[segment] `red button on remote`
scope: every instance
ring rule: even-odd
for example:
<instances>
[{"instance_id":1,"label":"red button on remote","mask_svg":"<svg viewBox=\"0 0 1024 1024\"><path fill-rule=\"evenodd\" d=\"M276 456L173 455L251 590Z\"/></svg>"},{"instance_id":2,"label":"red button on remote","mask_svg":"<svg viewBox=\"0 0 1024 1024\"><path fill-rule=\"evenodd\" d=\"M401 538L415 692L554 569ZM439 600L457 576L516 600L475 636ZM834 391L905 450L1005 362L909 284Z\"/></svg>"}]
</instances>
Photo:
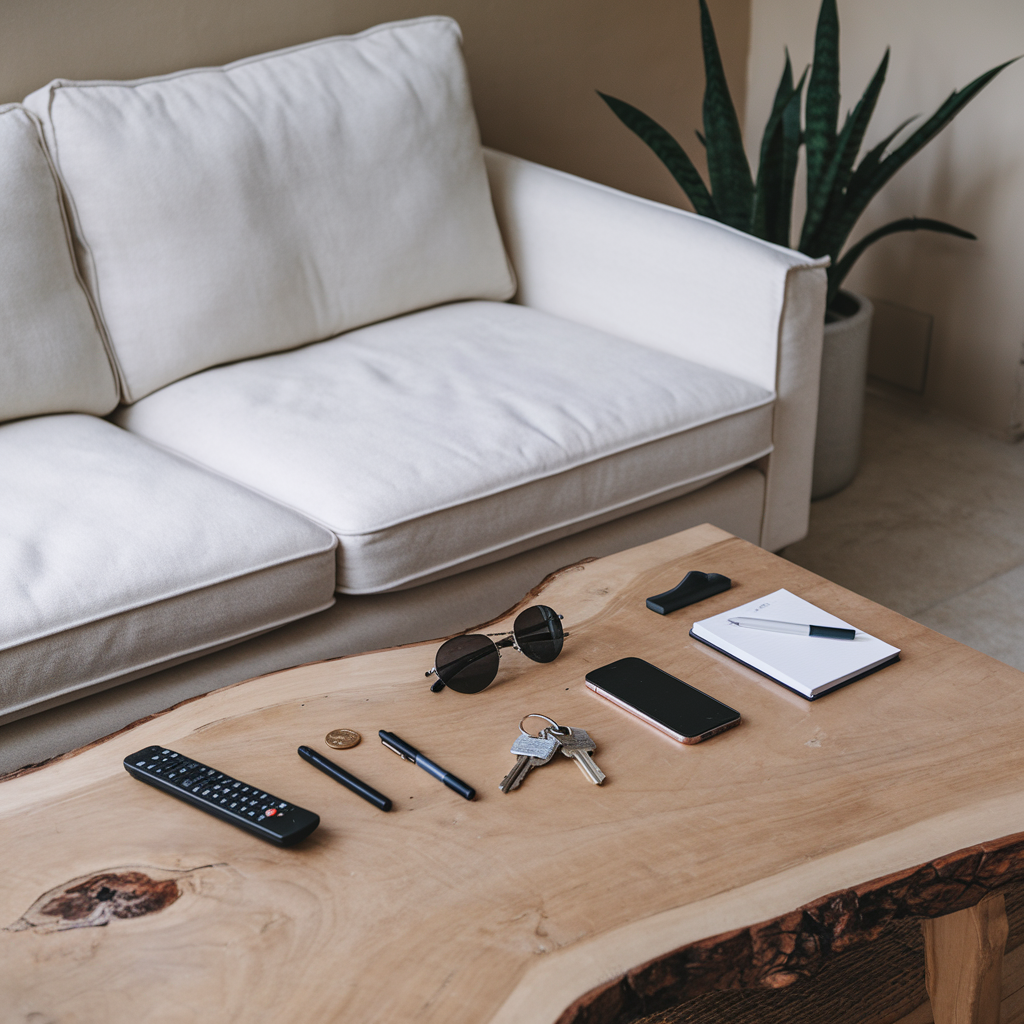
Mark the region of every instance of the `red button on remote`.
<instances>
[{"instance_id":1,"label":"red button on remote","mask_svg":"<svg viewBox=\"0 0 1024 1024\"><path fill-rule=\"evenodd\" d=\"M276 815L279 812L274 808L269 808L265 813L268 817Z\"/></svg>"}]
</instances>

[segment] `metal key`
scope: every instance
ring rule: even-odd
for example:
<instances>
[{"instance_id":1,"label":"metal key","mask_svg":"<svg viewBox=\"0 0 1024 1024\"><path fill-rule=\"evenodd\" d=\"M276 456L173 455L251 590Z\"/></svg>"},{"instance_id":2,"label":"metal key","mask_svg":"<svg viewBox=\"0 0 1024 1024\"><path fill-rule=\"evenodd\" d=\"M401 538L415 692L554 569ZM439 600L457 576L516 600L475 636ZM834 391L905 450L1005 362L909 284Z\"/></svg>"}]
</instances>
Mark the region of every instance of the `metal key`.
<instances>
[{"instance_id":1,"label":"metal key","mask_svg":"<svg viewBox=\"0 0 1024 1024\"><path fill-rule=\"evenodd\" d=\"M585 730L571 727L561 729L558 735L561 742L561 752L567 757L574 759L576 763L585 776L593 783L599 785L604 781L606 777L593 760L590 753L596 750L596 744Z\"/></svg>"},{"instance_id":2,"label":"metal key","mask_svg":"<svg viewBox=\"0 0 1024 1024\"><path fill-rule=\"evenodd\" d=\"M548 763L561 745L562 740L546 728L536 737L524 732L517 738L511 749L511 753L517 755L517 762L500 783L499 788L502 792L507 793L519 787L529 772L535 767Z\"/></svg>"}]
</instances>

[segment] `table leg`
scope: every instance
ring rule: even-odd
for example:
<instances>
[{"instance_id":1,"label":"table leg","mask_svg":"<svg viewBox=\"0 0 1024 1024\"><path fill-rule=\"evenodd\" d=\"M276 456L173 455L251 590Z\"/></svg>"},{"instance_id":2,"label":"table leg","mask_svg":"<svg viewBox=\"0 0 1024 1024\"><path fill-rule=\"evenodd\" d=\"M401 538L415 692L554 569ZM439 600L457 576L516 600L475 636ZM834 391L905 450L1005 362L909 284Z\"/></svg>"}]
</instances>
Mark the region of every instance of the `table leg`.
<instances>
[{"instance_id":1,"label":"table leg","mask_svg":"<svg viewBox=\"0 0 1024 1024\"><path fill-rule=\"evenodd\" d=\"M922 922L926 956L926 983L935 1024L998 1024L1000 1010L1002 961L1008 934L1008 925L1003 894L995 894L987 897L975 906L955 913Z\"/></svg>"}]
</instances>

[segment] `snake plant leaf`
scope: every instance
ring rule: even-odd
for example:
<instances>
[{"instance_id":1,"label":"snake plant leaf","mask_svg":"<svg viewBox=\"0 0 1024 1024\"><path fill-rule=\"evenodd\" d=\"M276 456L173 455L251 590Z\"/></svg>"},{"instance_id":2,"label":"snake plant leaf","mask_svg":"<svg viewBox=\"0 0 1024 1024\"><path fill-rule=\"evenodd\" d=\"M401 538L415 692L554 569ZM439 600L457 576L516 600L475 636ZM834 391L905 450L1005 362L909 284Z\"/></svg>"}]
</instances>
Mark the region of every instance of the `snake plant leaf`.
<instances>
[{"instance_id":1,"label":"snake plant leaf","mask_svg":"<svg viewBox=\"0 0 1024 1024\"><path fill-rule=\"evenodd\" d=\"M916 120L918 115L914 115L900 123L894 130L864 156L854 172L848 185L848 189L852 192L858 189L861 182L865 181L879 165L886 150L893 140L911 123Z\"/></svg>"},{"instance_id":2,"label":"snake plant leaf","mask_svg":"<svg viewBox=\"0 0 1024 1024\"><path fill-rule=\"evenodd\" d=\"M976 240L977 236L970 232L945 222L929 218L908 217L892 221L871 232L854 245L837 261L828 270L828 305L835 298L845 278L856 261L868 247L882 238L895 233L920 230L925 230L952 235L970 240Z\"/></svg>"},{"instance_id":3,"label":"snake plant leaf","mask_svg":"<svg viewBox=\"0 0 1024 1024\"><path fill-rule=\"evenodd\" d=\"M900 146L881 162L871 180L876 190L886 183L896 171L922 148L949 123L959 112L971 100L1003 70L1020 58L1018 57L997 66L979 76L961 90L955 90L933 115Z\"/></svg>"},{"instance_id":4,"label":"snake plant leaf","mask_svg":"<svg viewBox=\"0 0 1024 1024\"><path fill-rule=\"evenodd\" d=\"M703 105L704 134L706 138L709 181L719 219L740 230L749 231L753 212L754 186L744 147L738 118L729 91L706 0L700 0L701 31L706 81Z\"/></svg>"},{"instance_id":5,"label":"snake plant leaf","mask_svg":"<svg viewBox=\"0 0 1024 1024\"><path fill-rule=\"evenodd\" d=\"M793 195L798 165L799 150L805 139L801 126L801 110L803 89L809 70L805 69L793 97L783 112L783 173L784 189L781 196L777 216L780 244L790 246Z\"/></svg>"},{"instance_id":6,"label":"snake plant leaf","mask_svg":"<svg viewBox=\"0 0 1024 1024\"><path fill-rule=\"evenodd\" d=\"M678 142L660 125L650 117L628 103L598 91L599 95L626 126L651 148L685 192L699 215L720 220L716 206L699 172Z\"/></svg>"},{"instance_id":7,"label":"snake plant leaf","mask_svg":"<svg viewBox=\"0 0 1024 1024\"><path fill-rule=\"evenodd\" d=\"M757 176L755 183L754 207L750 232L758 237L775 241L777 206L782 185L783 112L793 93L793 82L791 62L787 47L786 59L781 79L775 94L771 111L762 137Z\"/></svg>"},{"instance_id":8,"label":"snake plant leaf","mask_svg":"<svg viewBox=\"0 0 1024 1024\"><path fill-rule=\"evenodd\" d=\"M885 80L889 59L888 49L852 114L848 115L825 173L819 177L817 190L808 194L808 206L801 235L800 249L810 255L818 256L828 254L834 258L837 254L821 247L820 240L816 237L819 227L842 206L845 190L853 174L853 167Z\"/></svg>"},{"instance_id":9,"label":"snake plant leaf","mask_svg":"<svg viewBox=\"0 0 1024 1024\"><path fill-rule=\"evenodd\" d=\"M889 145L919 115L915 115L902 122L864 156L854 172L847 186L847 195L844 207L849 205L849 198L860 194L863 185L879 165ZM844 245L856 219L848 220L848 214L845 208L826 229L827 235L824 242L830 253L838 253Z\"/></svg>"},{"instance_id":10,"label":"snake plant leaf","mask_svg":"<svg viewBox=\"0 0 1024 1024\"><path fill-rule=\"evenodd\" d=\"M835 148L840 100L839 67L839 22L836 0L823 0L820 10L816 30L812 70L807 92L805 141L807 162L807 185L809 196L818 192L820 180L828 166Z\"/></svg>"},{"instance_id":11,"label":"snake plant leaf","mask_svg":"<svg viewBox=\"0 0 1024 1024\"><path fill-rule=\"evenodd\" d=\"M698 140L705 149L706 151L707 144L706 140L703 134L699 130L695 130L695 134Z\"/></svg>"},{"instance_id":12,"label":"snake plant leaf","mask_svg":"<svg viewBox=\"0 0 1024 1024\"><path fill-rule=\"evenodd\" d=\"M807 73L806 69L795 89L793 85L791 61L787 50L785 67L774 99L771 113L763 136L755 192L751 234L788 247L792 207L792 202L800 140L800 102Z\"/></svg>"},{"instance_id":13,"label":"snake plant leaf","mask_svg":"<svg viewBox=\"0 0 1024 1024\"><path fill-rule=\"evenodd\" d=\"M978 77L962 89L953 92L934 114L903 143L887 156L871 171L862 176L856 172L848 188L843 209L830 227L828 244L831 251L838 251L869 202L901 167L947 125L963 108L973 98L1003 70L1020 58L1015 58L991 69Z\"/></svg>"}]
</instances>

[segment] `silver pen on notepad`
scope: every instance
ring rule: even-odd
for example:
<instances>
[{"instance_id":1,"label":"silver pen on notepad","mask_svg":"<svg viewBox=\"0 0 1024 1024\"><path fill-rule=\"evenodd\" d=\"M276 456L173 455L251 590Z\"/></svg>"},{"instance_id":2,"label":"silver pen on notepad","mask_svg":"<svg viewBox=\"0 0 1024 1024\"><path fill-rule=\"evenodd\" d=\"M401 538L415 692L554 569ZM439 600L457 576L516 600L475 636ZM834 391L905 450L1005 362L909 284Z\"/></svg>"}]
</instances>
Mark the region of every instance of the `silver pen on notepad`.
<instances>
[{"instance_id":1,"label":"silver pen on notepad","mask_svg":"<svg viewBox=\"0 0 1024 1024\"><path fill-rule=\"evenodd\" d=\"M856 636L856 629L792 623L758 618L741 617L728 619L729 623L739 626L795 635L818 637L843 640L854 640Z\"/></svg>"}]
</instances>

